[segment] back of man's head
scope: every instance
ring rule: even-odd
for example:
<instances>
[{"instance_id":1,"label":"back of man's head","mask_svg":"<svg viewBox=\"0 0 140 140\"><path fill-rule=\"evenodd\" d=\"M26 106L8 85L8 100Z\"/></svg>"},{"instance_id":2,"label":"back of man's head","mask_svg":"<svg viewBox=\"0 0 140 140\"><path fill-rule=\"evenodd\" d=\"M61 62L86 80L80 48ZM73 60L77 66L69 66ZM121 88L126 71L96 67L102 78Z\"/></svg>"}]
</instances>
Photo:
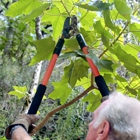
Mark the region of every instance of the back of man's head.
<instances>
[{"instance_id":1,"label":"back of man's head","mask_svg":"<svg viewBox=\"0 0 140 140\"><path fill-rule=\"evenodd\" d=\"M137 99L126 96L120 93L114 92L109 97L107 106L100 111L99 116L95 124L94 125L95 128L99 126L103 121L103 120L107 120L109 122L110 126L109 134L108 136L108 140L140 140L140 103Z\"/></svg>"}]
</instances>

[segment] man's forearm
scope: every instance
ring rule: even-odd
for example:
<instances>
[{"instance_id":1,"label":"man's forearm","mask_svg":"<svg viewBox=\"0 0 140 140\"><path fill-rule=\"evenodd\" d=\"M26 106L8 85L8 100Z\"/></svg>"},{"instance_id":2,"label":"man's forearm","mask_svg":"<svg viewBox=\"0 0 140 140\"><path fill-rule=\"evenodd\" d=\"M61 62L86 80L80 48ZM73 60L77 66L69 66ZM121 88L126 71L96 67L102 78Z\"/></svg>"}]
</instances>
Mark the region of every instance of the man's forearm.
<instances>
[{"instance_id":1,"label":"man's forearm","mask_svg":"<svg viewBox=\"0 0 140 140\"><path fill-rule=\"evenodd\" d=\"M15 129L12 133L12 140L32 140L32 139L23 127L19 127Z\"/></svg>"}]
</instances>

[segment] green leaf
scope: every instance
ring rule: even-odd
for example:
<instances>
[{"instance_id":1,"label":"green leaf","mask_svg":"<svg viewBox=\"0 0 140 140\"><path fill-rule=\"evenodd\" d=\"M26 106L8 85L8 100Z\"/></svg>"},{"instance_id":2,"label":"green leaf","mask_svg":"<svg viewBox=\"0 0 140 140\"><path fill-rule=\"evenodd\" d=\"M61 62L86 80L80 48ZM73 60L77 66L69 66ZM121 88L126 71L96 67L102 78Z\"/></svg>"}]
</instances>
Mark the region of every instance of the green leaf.
<instances>
[{"instance_id":1,"label":"green leaf","mask_svg":"<svg viewBox=\"0 0 140 140\"><path fill-rule=\"evenodd\" d=\"M134 57L130 54L127 53L127 49L124 51L122 48L124 47L120 44L117 44L116 42L115 46L114 50L113 50L115 55L118 57L119 61L123 62L125 67L130 71L136 74L140 77L140 66L137 65L140 64L140 62Z\"/></svg>"},{"instance_id":2,"label":"green leaf","mask_svg":"<svg viewBox=\"0 0 140 140\"><path fill-rule=\"evenodd\" d=\"M98 94L96 95L91 92L83 99L83 102L89 102L90 103L87 108L87 110L92 112L96 110L94 109L98 109L97 108L100 104L100 98L101 100L100 94Z\"/></svg>"},{"instance_id":3,"label":"green leaf","mask_svg":"<svg viewBox=\"0 0 140 140\"><path fill-rule=\"evenodd\" d=\"M22 14L28 14L38 7L42 5L42 3L37 0L20 0L12 4L9 8L6 13L6 16L15 17Z\"/></svg>"},{"instance_id":4,"label":"green leaf","mask_svg":"<svg viewBox=\"0 0 140 140\"><path fill-rule=\"evenodd\" d=\"M132 44L127 44L123 47L122 48L126 53L130 54L137 59L138 62L139 60L139 59L138 55L140 51L140 46Z\"/></svg>"},{"instance_id":5,"label":"green leaf","mask_svg":"<svg viewBox=\"0 0 140 140\"><path fill-rule=\"evenodd\" d=\"M65 45L66 47L64 51L66 52L71 51L73 51L79 49L79 45L76 39L77 38L71 38L73 39L69 39L65 41Z\"/></svg>"},{"instance_id":6,"label":"green leaf","mask_svg":"<svg viewBox=\"0 0 140 140\"><path fill-rule=\"evenodd\" d=\"M103 13L105 25L109 28L116 33L120 33L118 32L120 31L118 27L115 26L112 22L110 18L110 10L104 10Z\"/></svg>"},{"instance_id":7,"label":"green leaf","mask_svg":"<svg viewBox=\"0 0 140 140\"><path fill-rule=\"evenodd\" d=\"M63 54L59 56L59 59L65 59L73 57L80 57L84 59L85 61L85 58L83 52L80 50L76 50L74 51L70 51Z\"/></svg>"},{"instance_id":8,"label":"green leaf","mask_svg":"<svg viewBox=\"0 0 140 140\"><path fill-rule=\"evenodd\" d=\"M97 7L87 4L75 3L75 5L81 8L91 11L99 11L99 9Z\"/></svg>"},{"instance_id":9,"label":"green leaf","mask_svg":"<svg viewBox=\"0 0 140 140\"><path fill-rule=\"evenodd\" d=\"M117 74L115 77L115 79L121 82L127 82L126 79Z\"/></svg>"},{"instance_id":10,"label":"green leaf","mask_svg":"<svg viewBox=\"0 0 140 140\"><path fill-rule=\"evenodd\" d=\"M120 44L116 44L116 48L114 49L114 53L115 53L119 60L125 64L128 64L132 66L137 66L135 65L139 62L135 59L136 58L131 55L132 54L127 54L122 48L124 47Z\"/></svg>"},{"instance_id":11,"label":"green leaf","mask_svg":"<svg viewBox=\"0 0 140 140\"><path fill-rule=\"evenodd\" d=\"M101 33L99 34L103 33L104 29L105 30L102 25L100 21L96 21L93 25L95 30L99 33Z\"/></svg>"},{"instance_id":12,"label":"green leaf","mask_svg":"<svg viewBox=\"0 0 140 140\"><path fill-rule=\"evenodd\" d=\"M108 3L104 3L101 1L99 2L94 3L96 4L91 5L87 4L75 3L75 5L81 8L91 11L98 11L107 10L109 7L110 6L112 5Z\"/></svg>"},{"instance_id":13,"label":"green leaf","mask_svg":"<svg viewBox=\"0 0 140 140\"><path fill-rule=\"evenodd\" d=\"M105 24L105 25L111 29L115 30L114 29L114 26L110 18L110 10L104 10L103 13Z\"/></svg>"},{"instance_id":14,"label":"green leaf","mask_svg":"<svg viewBox=\"0 0 140 140\"><path fill-rule=\"evenodd\" d=\"M132 88L131 88L128 86L124 87L132 94L137 96L138 92L137 94L137 91Z\"/></svg>"},{"instance_id":15,"label":"green leaf","mask_svg":"<svg viewBox=\"0 0 140 140\"><path fill-rule=\"evenodd\" d=\"M100 59L98 66L99 64L99 68L104 68L110 70L112 73L113 71L112 65L114 63L110 60L106 60Z\"/></svg>"},{"instance_id":16,"label":"green leaf","mask_svg":"<svg viewBox=\"0 0 140 140\"><path fill-rule=\"evenodd\" d=\"M132 80L131 85L132 88L133 86L133 89L138 89L140 81L140 78L137 76L133 77L131 77L131 82Z\"/></svg>"},{"instance_id":17,"label":"green leaf","mask_svg":"<svg viewBox=\"0 0 140 140\"><path fill-rule=\"evenodd\" d=\"M52 1L53 5L54 5L59 8L59 9L61 13L65 13L69 14L73 8L74 7L73 2L74 4L75 0L65 0L61 1ZM67 16L69 16L68 14Z\"/></svg>"},{"instance_id":18,"label":"green leaf","mask_svg":"<svg viewBox=\"0 0 140 140\"><path fill-rule=\"evenodd\" d=\"M109 38L103 34L102 33L101 37L103 44L109 49L110 49L109 42Z\"/></svg>"},{"instance_id":19,"label":"green leaf","mask_svg":"<svg viewBox=\"0 0 140 140\"><path fill-rule=\"evenodd\" d=\"M21 99L24 98L27 94L27 90L26 86L21 87L15 86L13 86L14 90L15 91L10 91L8 94L17 96L19 98L17 99Z\"/></svg>"},{"instance_id":20,"label":"green leaf","mask_svg":"<svg viewBox=\"0 0 140 140\"><path fill-rule=\"evenodd\" d=\"M124 16L127 20L130 20L131 11L132 11L130 7L127 6L127 3L123 0L114 0L114 2L116 9L120 15Z\"/></svg>"},{"instance_id":21,"label":"green leaf","mask_svg":"<svg viewBox=\"0 0 140 140\"><path fill-rule=\"evenodd\" d=\"M35 9L28 15L23 18L24 21L27 22L28 22L37 17L41 15L45 9L46 10L49 6L50 7L51 4L50 3L46 3L41 6Z\"/></svg>"},{"instance_id":22,"label":"green leaf","mask_svg":"<svg viewBox=\"0 0 140 140\"><path fill-rule=\"evenodd\" d=\"M127 64L128 63L124 63L124 65L127 69L133 73L137 74L140 78L140 66Z\"/></svg>"},{"instance_id":23,"label":"green leaf","mask_svg":"<svg viewBox=\"0 0 140 140\"><path fill-rule=\"evenodd\" d=\"M103 60L98 58L95 54L90 51L89 50L89 54L85 55L88 57L92 59L96 67L97 65L98 69L102 69L103 68L107 69L111 71L113 71L113 68L110 66L113 64L111 60Z\"/></svg>"},{"instance_id":24,"label":"green leaf","mask_svg":"<svg viewBox=\"0 0 140 140\"><path fill-rule=\"evenodd\" d=\"M105 30L105 27L102 26L101 21L98 21L93 24L94 28L97 32L97 33L101 34L101 37L103 42L106 47L110 46L109 45L109 42L112 38L113 40L113 37L108 30Z\"/></svg>"},{"instance_id":25,"label":"green leaf","mask_svg":"<svg viewBox=\"0 0 140 140\"><path fill-rule=\"evenodd\" d=\"M60 103L63 104L67 101L68 96L71 94L72 90L68 84L69 83L65 83L62 81L58 82L54 82L52 83L54 87L55 90L50 94L49 95L48 97L55 100L56 99L60 99Z\"/></svg>"},{"instance_id":26,"label":"green leaf","mask_svg":"<svg viewBox=\"0 0 140 140\"><path fill-rule=\"evenodd\" d=\"M110 16L112 20L113 21L117 19L117 20L122 19L120 20L125 20L127 19L123 16L117 13L119 12L115 9L111 9L113 10L110 10ZM118 25L117 27L119 28ZM120 30L121 32L121 29Z\"/></svg>"},{"instance_id":27,"label":"green leaf","mask_svg":"<svg viewBox=\"0 0 140 140\"><path fill-rule=\"evenodd\" d=\"M0 140L8 140L4 137L1 137Z\"/></svg>"},{"instance_id":28,"label":"green leaf","mask_svg":"<svg viewBox=\"0 0 140 140\"><path fill-rule=\"evenodd\" d=\"M62 31L65 19L65 16L62 14L60 12L58 8L59 7L53 6L52 5L52 9L48 10L46 13L42 18L42 22L47 22L52 24L53 30L53 37L55 41L57 41L59 36L61 36Z\"/></svg>"},{"instance_id":29,"label":"green leaf","mask_svg":"<svg viewBox=\"0 0 140 140\"><path fill-rule=\"evenodd\" d=\"M55 47L55 43L52 39L52 37L48 37L50 38L43 39L36 41L33 42L37 48L37 53L32 59L30 65L34 65L36 63L41 61L42 60L49 60L51 58L53 51Z\"/></svg>"},{"instance_id":30,"label":"green leaf","mask_svg":"<svg viewBox=\"0 0 140 140\"><path fill-rule=\"evenodd\" d=\"M84 77L87 77L88 71L88 66L86 65L84 60L80 59L77 60L73 62L72 60L71 63L69 66L65 67L64 72L65 70L65 72L64 76L68 78L68 81L72 88L73 87L74 87L77 81L78 80L79 80Z\"/></svg>"},{"instance_id":31,"label":"green leaf","mask_svg":"<svg viewBox=\"0 0 140 140\"><path fill-rule=\"evenodd\" d=\"M79 9L79 12L81 16L80 18L80 22L83 28L84 26L84 29L91 30L93 27L94 18L95 20L97 18L97 14L94 12L88 11L88 12L84 9Z\"/></svg>"},{"instance_id":32,"label":"green leaf","mask_svg":"<svg viewBox=\"0 0 140 140\"><path fill-rule=\"evenodd\" d=\"M76 58L77 54L75 51L70 51L68 52L67 52L59 56L59 59L65 59L70 58L75 56Z\"/></svg>"},{"instance_id":33,"label":"green leaf","mask_svg":"<svg viewBox=\"0 0 140 140\"><path fill-rule=\"evenodd\" d=\"M140 41L140 32L139 34L140 30L140 24L136 23L133 23L129 25L129 32L133 33L133 34L139 38Z\"/></svg>"},{"instance_id":34,"label":"green leaf","mask_svg":"<svg viewBox=\"0 0 140 140\"><path fill-rule=\"evenodd\" d=\"M79 80L77 80L76 85L77 86L81 86L85 89L88 89L86 88L90 87L91 84L90 79L91 78L84 77Z\"/></svg>"},{"instance_id":35,"label":"green leaf","mask_svg":"<svg viewBox=\"0 0 140 140\"><path fill-rule=\"evenodd\" d=\"M94 41L96 41L95 33L92 31L85 30L84 28L80 28L80 31L84 38L86 43L89 44L89 47L91 43L92 45Z\"/></svg>"},{"instance_id":36,"label":"green leaf","mask_svg":"<svg viewBox=\"0 0 140 140\"><path fill-rule=\"evenodd\" d=\"M112 75L113 74L106 74L106 72L103 76L106 83L112 83L110 84L115 83L114 79Z\"/></svg>"}]
</instances>

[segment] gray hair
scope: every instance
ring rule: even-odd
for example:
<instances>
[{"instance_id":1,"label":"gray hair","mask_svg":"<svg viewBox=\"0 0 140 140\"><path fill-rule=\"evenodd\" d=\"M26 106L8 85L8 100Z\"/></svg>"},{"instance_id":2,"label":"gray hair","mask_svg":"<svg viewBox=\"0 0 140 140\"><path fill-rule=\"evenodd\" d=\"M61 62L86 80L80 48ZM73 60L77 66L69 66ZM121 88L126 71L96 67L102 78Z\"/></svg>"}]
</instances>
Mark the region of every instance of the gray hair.
<instances>
[{"instance_id":1,"label":"gray hair","mask_svg":"<svg viewBox=\"0 0 140 140\"><path fill-rule=\"evenodd\" d=\"M99 116L97 120L94 125L94 128L96 128L105 120L107 120L108 121L110 125L110 129L108 137L108 140L140 140L140 103L137 99L129 97L120 93L114 92L109 97L107 106L100 111Z\"/></svg>"}]
</instances>

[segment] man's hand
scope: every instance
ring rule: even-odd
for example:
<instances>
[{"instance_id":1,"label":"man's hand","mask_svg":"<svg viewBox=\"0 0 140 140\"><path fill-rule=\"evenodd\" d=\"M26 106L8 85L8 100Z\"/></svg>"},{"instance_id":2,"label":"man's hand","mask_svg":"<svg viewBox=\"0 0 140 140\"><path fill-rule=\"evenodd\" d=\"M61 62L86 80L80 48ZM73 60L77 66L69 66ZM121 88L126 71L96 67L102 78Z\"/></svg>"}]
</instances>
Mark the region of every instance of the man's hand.
<instances>
[{"instance_id":1,"label":"man's hand","mask_svg":"<svg viewBox=\"0 0 140 140\"><path fill-rule=\"evenodd\" d=\"M38 117L40 116L36 115L23 114L21 115L10 125L6 128L5 135L7 139L10 139L11 137L11 130L14 126L18 125L22 126L28 133L30 131L31 132L34 127L33 128L33 124L40 118Z\"/></svg>"}]
</instances>

